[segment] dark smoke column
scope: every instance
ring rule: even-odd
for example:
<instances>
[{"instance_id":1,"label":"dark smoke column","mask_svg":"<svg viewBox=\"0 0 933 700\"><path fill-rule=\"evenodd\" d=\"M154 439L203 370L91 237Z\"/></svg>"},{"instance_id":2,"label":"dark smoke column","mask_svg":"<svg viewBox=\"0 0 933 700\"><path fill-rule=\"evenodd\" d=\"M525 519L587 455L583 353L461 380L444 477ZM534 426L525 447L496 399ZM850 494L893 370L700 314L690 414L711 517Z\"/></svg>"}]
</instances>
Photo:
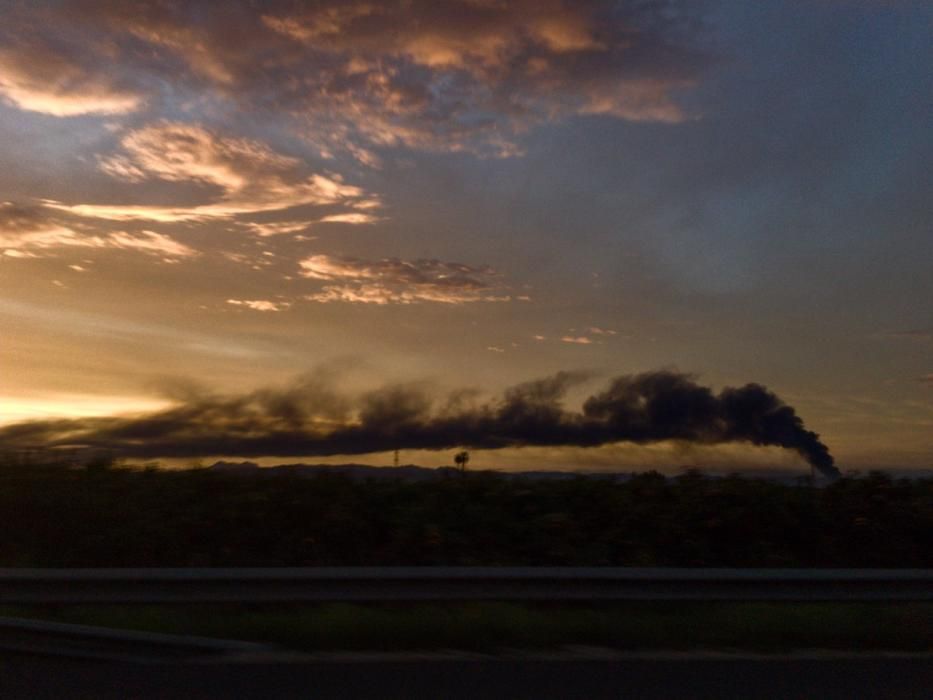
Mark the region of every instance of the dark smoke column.
<instances>
[{"instance_id":1,"label":"dark smoke column","mask_svg":"<svg viewBox=\"0 0 933 700\"><path fill-rule=\"evenodd\" d=\"M722 390L718 395L695 382L693 376L669 370L613 378L606 390L585 400L582 411L567 411L562 403L568 388L587 378L585 374L568 372L511 387L498 399L477 405L462 403L462 392L449 395L446 400L414 385L389 386L355 397L341 394L337 382L310 375L291 388L262 390L238 396L196 395L163 411L146 415L35 421L0 427L0 449L82 448L109 451L118 456L143 458L331 456L374 453L403 449L495 449L526 446L587 447L626 442L646 444L669 440L701 444L740 442L794 449L822 474L833 479L839 475L828 449L814 432L807 430L795 410L758 383Z\"/></svg>"},{"instance_id":2,"label":"dark smoke column","mask_svg":"<svg viewBox=\"0 0 933 700\"><path fill-rule=\"evenodd\" d=\"M745 442L761 446L777 446L795 450L816 469L829 478L837 478L839 474L827 447L814 432L805 429L802 421L795 411L772 392L760 385L752 383L739 388L726 388L716 397L709 388L697 385L690 375L674 372L661 371L617 377L606 391L585 401L583 412L588 425L594 430L605 429L604 441L648 443L666 440L678 440L706 444Z\"/></svg>"},{"instance_id":3,"label":"dark smoke column","mask_svg":"<svg viewBox=\"0 0 933 700\"><path fill-rule=\"evenodd\" d=\"M774 394L759 384L750 384L738 389L725 389L720 395L723 417L729 428L731 439L744 440L760 445L776 445L796 450L816 469L825 476L832 479L838 478L840 473L827 446L820 441L818 434L805 428L802 420L791 407L784 403Z\"/></svg>"}]
</instances>

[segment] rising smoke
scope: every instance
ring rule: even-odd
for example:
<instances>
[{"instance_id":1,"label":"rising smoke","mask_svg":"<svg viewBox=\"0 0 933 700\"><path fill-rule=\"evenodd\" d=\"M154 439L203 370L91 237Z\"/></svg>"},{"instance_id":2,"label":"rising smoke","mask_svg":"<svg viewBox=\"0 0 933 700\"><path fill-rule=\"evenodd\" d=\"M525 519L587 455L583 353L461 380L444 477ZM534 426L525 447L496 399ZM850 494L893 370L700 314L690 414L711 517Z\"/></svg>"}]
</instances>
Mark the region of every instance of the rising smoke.
<instances>
[{"instance_id":1,"label":"rising smoke","mask_svg":"<svg viewBox=\"0 0 933 700\"><path fill-rule=\"evenodd\" d=\"M212 456L271 457L349 455L404 449L445 449L459 447L490 449L530 446L594 446L624 442L645 444L671 440L699 444L743 443L792 449L827 477L839 476L828 449L814 432L807 430L793 408L759 383L724 389L718 393L696 383L693 376L669 370L614 377L604 391L588 397L578 411L567 410L563 403L568 389L587 378L585 374L568 372L511 387L495 400L479 401L475 392L463 391L438 396L424 385L394 385L351 397L338 390L339 379L322 372L308 375L286 389L268 389L237 396L223 396L191 389L171 408L143 416L31 421L0 428L0 449L86 447L134 458L187 458Z\"/></svg>"}]
</instances>

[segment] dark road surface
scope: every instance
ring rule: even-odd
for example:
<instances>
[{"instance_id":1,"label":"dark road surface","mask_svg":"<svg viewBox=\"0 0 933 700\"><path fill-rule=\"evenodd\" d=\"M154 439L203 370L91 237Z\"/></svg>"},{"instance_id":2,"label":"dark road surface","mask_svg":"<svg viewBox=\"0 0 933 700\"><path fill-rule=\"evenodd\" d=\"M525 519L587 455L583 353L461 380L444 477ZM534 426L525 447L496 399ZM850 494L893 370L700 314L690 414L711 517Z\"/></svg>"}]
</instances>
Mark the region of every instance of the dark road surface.
<instances>
[{"instance_id":1,"label":"dark road surface","mask_svg":"<svg viewBox=\"0 0 933 700\"><path fill-rule=\"evenodd\" d=\"M0 697L9 700L21 698L33 700L76 698L96 699L201 698L381 698L665 698L841 698L933 698L933 661L929 658L789 659L712 658L708 659L523 660L471 660L181 665L135 665L60 659L4 656L0 660Z\"/></svg>"}]
</instances>

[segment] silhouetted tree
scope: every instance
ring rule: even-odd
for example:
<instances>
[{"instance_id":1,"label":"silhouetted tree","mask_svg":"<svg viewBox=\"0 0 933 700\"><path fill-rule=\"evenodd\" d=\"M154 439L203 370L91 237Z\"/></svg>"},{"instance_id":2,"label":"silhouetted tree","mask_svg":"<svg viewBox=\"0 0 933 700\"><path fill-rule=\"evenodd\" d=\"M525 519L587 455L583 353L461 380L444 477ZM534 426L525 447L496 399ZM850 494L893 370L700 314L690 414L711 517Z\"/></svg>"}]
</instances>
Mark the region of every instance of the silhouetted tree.
<instances>
[{"instance_id":1,"label":"silhouetted tree","mask_svg":"<svg viewBox=\"0 0 933 700\"><path fill-rule=\"evenodd\" d=\"M469 461L470 457L468 451L461 451L455 455L454 459L455 463L460 469L461 473L465 472L466 466Z\"/></svg>"}]
</instances>

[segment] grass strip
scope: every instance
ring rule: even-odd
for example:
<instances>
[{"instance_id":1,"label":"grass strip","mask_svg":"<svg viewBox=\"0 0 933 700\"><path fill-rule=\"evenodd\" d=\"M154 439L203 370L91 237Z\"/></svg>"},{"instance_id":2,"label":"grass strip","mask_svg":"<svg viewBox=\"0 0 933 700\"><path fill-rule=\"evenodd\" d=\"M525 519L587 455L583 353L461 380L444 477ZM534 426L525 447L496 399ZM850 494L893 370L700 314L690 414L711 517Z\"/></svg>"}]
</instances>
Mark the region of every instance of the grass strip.
<instances>
[{"instance_id":1,"label":"grass strip","mask_svg":"<svg viewBox=\"0 0 933 700\"><path fill-rule=\"evenodd\" d=\"M492 602L436 605L388 605L332 604L293 606L70 606L57 608L11 607L0 609L0 614L116 628L265 642L300 651L388 651L454 649L489 652L507 648L554 649L577 644L628 650L736 649L775 653L803 649L933 651L933 604L767 603L631 603L595 606L537 605Z\"/></svg>"}]
</instances>

